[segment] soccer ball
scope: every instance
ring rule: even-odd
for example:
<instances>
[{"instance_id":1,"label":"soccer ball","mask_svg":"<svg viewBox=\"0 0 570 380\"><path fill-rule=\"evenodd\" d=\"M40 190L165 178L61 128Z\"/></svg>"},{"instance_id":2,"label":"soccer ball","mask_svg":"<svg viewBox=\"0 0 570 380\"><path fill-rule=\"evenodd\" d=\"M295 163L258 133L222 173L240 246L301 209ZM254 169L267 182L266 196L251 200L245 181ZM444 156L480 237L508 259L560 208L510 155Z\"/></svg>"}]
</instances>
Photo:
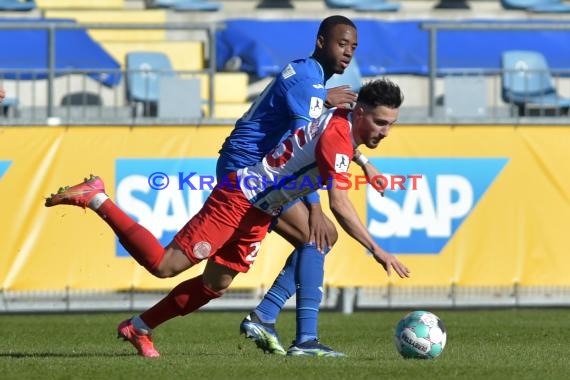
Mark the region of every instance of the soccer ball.
<instances>
[{"instance_id":1,"label":"soccer ball","mask_svg":"<svg viewBox=\"0 0 570 380\"><path fill-rule=\"evenodd\" d=\"M426 311L413 311L401 319L396 327L394 339L395 344L398 351L404 358L425 359L431 359L440 355L445 347L446 341L446 330L441 320L433 313Z\"/></svg>"}]
</instances>

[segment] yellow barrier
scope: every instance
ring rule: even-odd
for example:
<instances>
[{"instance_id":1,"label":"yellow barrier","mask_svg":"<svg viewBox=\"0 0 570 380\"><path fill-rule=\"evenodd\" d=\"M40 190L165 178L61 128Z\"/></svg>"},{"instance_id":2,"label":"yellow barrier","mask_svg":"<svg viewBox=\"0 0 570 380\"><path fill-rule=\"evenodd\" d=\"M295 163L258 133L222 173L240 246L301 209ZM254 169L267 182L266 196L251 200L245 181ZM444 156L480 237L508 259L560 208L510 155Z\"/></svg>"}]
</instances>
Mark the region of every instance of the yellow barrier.
<instances>
[{"instance_id":1,"label":"yellow barrier","mask_svg":"<svg viewBox=\"0 0 570 380\"><path fill-rule=\"evenodd\" d=\"M381 268L361 248L342 232L337 245L326 259L325 283L335 286L449 286L502 286L517 283L524 286L570 286L570 258L567 253L567 223L570 218L570 175L566 165L570 160L570 129L565 126L396 126L377 152L365 152L388 175L422 175L425 182L419 182L416 190L388 190L384 199L363 187L350 189L350 196L376 239L394 252L411 268L413 277L408 280L388 279ZM207 193L172 190L153 193L143 186L150 173L160 170L171 174L195 172L212 176L218 149L232 128L228 126L140 127L112 127L32 127L0 128L0 198L2 202L0 225L0 279L4 290L157 289L169 288L201 270L197 268L174 279L162 280L151 277L129 257L123 257L111 229L92 212L69 206L45 209L42 198L63 184L73 184L91 172L105 178L108 193L122 207L164 239L198 208ZM237 276L234 287L256 288L270 285L291 249L281 238L271 233L264 243L259 257L249 274ZM323 194L323 206L326 210L327 199Z\"/></svg>"}]
</instances>

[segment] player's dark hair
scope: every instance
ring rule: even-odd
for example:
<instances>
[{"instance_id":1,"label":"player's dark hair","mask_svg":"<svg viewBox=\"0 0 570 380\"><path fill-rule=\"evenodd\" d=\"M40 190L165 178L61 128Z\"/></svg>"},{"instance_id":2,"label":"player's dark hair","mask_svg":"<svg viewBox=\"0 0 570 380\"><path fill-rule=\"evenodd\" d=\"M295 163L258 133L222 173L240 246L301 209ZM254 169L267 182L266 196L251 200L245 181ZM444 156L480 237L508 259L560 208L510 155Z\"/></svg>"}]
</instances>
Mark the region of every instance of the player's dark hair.
<instances>
[{"instance_id":1,"label":"player's dark hair","mask_svg":"<svg viewBox=\"0 0 570 380\"><path fill-rule=\"evenodd\" d=\"M361 103L372 107L383 106L390 108L399 108L403 102L403 95L398 85L386 78L381 78L368 82L361 87L358 94L357 103Z\"/></svg>"},{"instance_id":2,"label":"player's dark hair","mask_svg":"<svg viewBox=\"0 0 570 380\"><path fill-rule=\"evenodd\" d=\"M348 18L344 16L338 15L334 15L326 18L322 21L317 32L317 36L321 35L326 38L328 34L336 25L346 25L350 26L356 30L356 25Z\"/></svg>"}]
</instances>

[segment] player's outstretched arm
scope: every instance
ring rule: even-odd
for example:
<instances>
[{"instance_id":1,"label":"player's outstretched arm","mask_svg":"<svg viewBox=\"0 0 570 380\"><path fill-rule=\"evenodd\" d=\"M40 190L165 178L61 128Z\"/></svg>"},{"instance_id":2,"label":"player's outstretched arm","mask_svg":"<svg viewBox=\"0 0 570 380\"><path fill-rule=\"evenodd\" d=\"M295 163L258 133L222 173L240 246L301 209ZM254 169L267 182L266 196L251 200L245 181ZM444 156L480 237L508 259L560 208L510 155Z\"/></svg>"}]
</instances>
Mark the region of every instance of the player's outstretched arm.
<instances>
[{"instance_id":1,"label":"player's outstretched arm","mask_svg":"<svg viewBox=\"0 0 570 380\"><path fill-rule=\"evenodd\" d=\"M340 225L349 235L371 252L377 262L381 264L389 276L393 270L402 278L411 276L409 269L394 256L386 252L376 244L361 221L354 207L348 197L348 192L346 188L337 178L333 178L332 183L328 190L330 208L333 214Z\"/></svg>"}]
</instances>

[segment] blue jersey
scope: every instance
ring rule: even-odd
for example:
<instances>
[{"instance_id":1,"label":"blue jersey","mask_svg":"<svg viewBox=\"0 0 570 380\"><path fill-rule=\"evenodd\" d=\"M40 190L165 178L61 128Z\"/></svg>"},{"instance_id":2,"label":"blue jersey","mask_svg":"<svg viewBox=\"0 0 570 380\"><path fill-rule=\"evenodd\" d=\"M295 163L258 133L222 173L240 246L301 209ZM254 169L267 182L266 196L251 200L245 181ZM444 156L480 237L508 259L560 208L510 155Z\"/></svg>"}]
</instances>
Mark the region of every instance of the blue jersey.
<instances>
[{"instance_id":1,"label":"blue jersey","mask_svg":"<svg viewBox=\"0 0 570 380\"><path fill-rule=\"evenodd\" d=\"M265 89L255 101L247 112L236 122L235 127L222 146L217 164L217 173L218 181L229 173L257 163L283 139L293 131L320 116L324 109L324 102L326 95L324 71L319 63L313 57L292 61L282 71Z\"/></svg>"}]
</instances>

